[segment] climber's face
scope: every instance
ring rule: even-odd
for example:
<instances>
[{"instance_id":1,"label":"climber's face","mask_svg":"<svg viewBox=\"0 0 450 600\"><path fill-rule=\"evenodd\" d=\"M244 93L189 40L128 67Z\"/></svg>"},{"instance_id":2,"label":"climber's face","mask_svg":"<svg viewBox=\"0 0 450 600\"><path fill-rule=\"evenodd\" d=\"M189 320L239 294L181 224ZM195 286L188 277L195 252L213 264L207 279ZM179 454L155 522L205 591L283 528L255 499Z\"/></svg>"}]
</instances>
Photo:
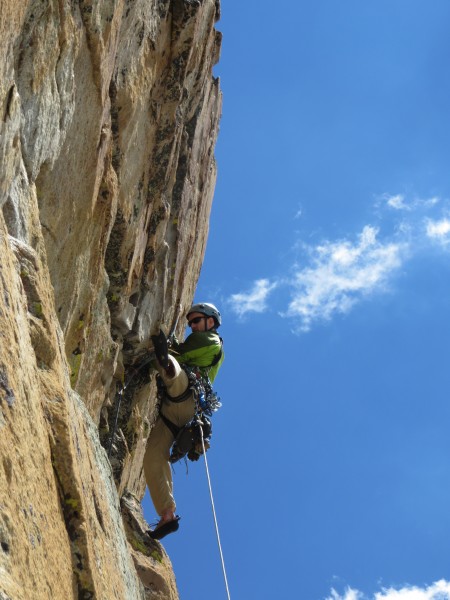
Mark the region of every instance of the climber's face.
<instances>
[{"instance_id":1,"label":"climber's face","mask_svg":"<svg viewBox=\"0 0 450 600\"><path fill-rule=\"evenodd\" d=\"M214 319L203 314L198 312L194 312L189 315L189 319L188 324L191 328L193 332L206 331L214 327Z\"/></svg>"}]
</instances>

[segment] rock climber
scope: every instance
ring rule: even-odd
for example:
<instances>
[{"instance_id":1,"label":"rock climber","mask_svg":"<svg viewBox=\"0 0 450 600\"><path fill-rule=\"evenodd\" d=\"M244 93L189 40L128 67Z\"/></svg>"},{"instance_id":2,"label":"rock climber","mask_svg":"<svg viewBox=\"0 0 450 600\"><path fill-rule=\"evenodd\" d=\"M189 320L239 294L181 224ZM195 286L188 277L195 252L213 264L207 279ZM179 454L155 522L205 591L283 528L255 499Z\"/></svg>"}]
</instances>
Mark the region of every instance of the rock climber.
<instances>
[{"instance_id":1,"label":"rock climber","mask_svg":"<svg viewBox=\"0 0 450 600\"><path fill-rule=\"evenodd\" d=\"M183 427L193 419L196 409L194 396L189 386L189 378L182 366L197 367L201 376L213 382L224 359L222 340L216 331L221 324L221 315L216 307L209 303L199 303L192 306L185 317L192 332L183 343L174 340L169 350L165 334L161 331L157 334L151 336L156 357L155 365L165 386L165 392L160 412L148 440L144 460L144 469L146 481L155 508L160 518L159 524L148 534L154 539L160 539L178 529L180 517L175 514L176 506L173 494L173 485L170 459L170 451L175 439L173 424L175 429Z\"/></svg>"}]
</instances>

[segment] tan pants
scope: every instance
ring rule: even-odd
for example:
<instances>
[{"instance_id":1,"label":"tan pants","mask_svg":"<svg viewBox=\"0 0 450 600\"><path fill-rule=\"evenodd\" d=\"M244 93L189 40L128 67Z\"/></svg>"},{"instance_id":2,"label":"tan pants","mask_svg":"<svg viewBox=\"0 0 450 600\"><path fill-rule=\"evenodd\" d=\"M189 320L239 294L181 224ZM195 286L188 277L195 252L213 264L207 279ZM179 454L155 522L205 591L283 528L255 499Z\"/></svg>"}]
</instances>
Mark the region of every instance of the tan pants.
<instances>
[{"instance_id":1,"label":"tan pants","mask_svg":"<svg viewBox=\"0 0 450 600\"><path fill-rule=\"evenodd\" d=\"M144 471L148 488L156 511L160 516L166 509L175 511L176 506L173 494L173 486L171 466L169 460L171 447L174 441L174 435L159 417L150 433L144 458ZM195 401L191 394L186 400L179 403L170 402L170 400L165 400L160 411L172 422L179 427L186 425L193 417L195 413ZM175 397L180 395L188 388L188 377L174 358L169 357L175 368L175 376L169 380L164 370L157 368L167 388L168 396Z\"/></svg>"}]
</instances>

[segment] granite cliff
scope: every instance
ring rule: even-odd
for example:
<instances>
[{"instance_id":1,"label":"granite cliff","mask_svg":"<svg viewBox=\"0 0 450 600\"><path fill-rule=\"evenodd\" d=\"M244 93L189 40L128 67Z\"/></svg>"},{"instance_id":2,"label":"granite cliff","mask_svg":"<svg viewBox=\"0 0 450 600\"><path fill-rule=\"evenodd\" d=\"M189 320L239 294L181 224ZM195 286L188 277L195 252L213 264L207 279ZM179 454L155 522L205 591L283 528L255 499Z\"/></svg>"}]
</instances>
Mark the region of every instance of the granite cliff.
<instances>
[{"instance_id":1,"label":"granite cliff","mask_svg":"<svg viewBox=\"0 0 450 600\"><path fill-rule=\"evenodd\" d=\"M214 152L221 109L221 92L211 70L219 57L221 36L214 27L219 17L219 0L2 0L0 7L0 511L0 600L177 599L178 595L170 561L160 543L149 540L139 505L145 489L142 470L143 450L155 416L154 372L147 365L136 371L148 355L151 332L160 325L168 331L192 301L205 250L216 172ZM110 438L122 382L129 382L119 407L117 434Z\"/></svg>"}]
</instances>

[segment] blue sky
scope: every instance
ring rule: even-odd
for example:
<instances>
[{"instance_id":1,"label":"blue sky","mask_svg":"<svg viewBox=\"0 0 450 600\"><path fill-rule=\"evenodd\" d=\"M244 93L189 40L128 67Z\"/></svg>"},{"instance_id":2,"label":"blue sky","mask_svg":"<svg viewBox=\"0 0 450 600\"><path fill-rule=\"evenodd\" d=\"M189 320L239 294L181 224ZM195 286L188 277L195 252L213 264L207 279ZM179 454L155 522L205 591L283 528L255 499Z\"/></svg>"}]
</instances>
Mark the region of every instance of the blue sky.
<instances>
[{"instance_id":1,"label":"blue sky","mask_svg":"<svg viewBox=\"0 0 450 600\"><path fill-rule=\"evenodd\" d=\"M214 417L213 445L208 458L232 600L291 598L303 600L440 600L450 597L450 445L449 426L450 254L450 67L450 2L401 0L267 2L222 0L222 18L218 25L224 36L221 60L216 68L225 99L216 156L219 170L207 252L195 300L215 302L223 311L226 359L215 385L224 405ZM206 600L226 598L203 463L176 466L175 491L181 520L179 532L163 541L175 568L181 600ZM148 498L144 506L149 522L154 518Z\"/></svg>"}]
</instances>

